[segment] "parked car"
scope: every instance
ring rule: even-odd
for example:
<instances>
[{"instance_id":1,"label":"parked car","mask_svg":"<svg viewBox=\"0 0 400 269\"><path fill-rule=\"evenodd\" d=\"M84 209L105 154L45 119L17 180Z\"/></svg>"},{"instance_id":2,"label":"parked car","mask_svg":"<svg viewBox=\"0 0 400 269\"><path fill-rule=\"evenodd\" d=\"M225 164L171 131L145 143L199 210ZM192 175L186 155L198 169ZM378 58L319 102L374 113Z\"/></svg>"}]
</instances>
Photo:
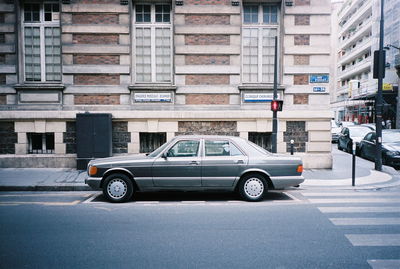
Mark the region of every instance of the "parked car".
<instances>
[{"instance_id":1,"label":"parked car","mask_svg":"<svg viewBox=\"0 0 400 269\"><path fill-rule=\"evenodd\" d=\"M359 150L358 145L365 135L371 131L371 129L367 127L364 127L359 125L356 125L352 126L344 127L341 132L338 139L338 149L340 150L344 150L350 153L352 152L352 143L356 143L356 150L357 154Z\"/></svg>"},{"instance_id":2,"label":"parked car","mask_svg":"<svg viewBox=\"0 0 400 269\"><path fill-rule=\"evenodd\" d=\"M84 182L95 189L102 189L105 197L112 202L124 202L130 199L136 191L148 191L171 190L191 191L210 190L236 191L247 201L261 201L268 189L281 189L286 187L298 185L304 181L302 174L303 167L301 158L286 155L282 156L271 153L251 142L239 137L217 136L177 136L148 155L140 154L129 156L105 158L90 161L87 169L88 177Z\"/></svg>"},{"instance_id":3,"label":"parked car","mask_svg":"<svg viewBox=\"0 0 400 269\"><path fill-rule=\"evenodd\" d=\"M339 125L335 120L331 120L331 132L332 142L336 143L337 141L342 128Z\"/></svg>"},{"instance_id":4,"label":"parked car","mask_svg":"<svg viewBox=\"0 0 400 269\"><path fill-rule=\"evenodd\" d=\"M386 165L398 167L400 166L400 129L386 129L382 131L382 163ZM376 155L376 132L369 132L360 143L360 156L370 160L375 161Z\"/></svg>"},{"instance_id":5,"label":"parked car","mask_svg":"<svg viewBox=\"0 0 400 269\"><path fill-rule=\"evenodd\" d=\"M341 121L339 124L342 128L345 127L356 125L356 123L349 121Z\"/></svg>"},{"instance_id":6,"label":"parked car","mask_svg":"<svg viewBox=\"0 0 400 269\"><path fill-rule=\"evenodd\" d=\"M360 126L364 126L369 128L373 131L377 130L376 129L376 127L375 123L369 123L365 124L361 124Z\"/></svg>"}]
</instances>

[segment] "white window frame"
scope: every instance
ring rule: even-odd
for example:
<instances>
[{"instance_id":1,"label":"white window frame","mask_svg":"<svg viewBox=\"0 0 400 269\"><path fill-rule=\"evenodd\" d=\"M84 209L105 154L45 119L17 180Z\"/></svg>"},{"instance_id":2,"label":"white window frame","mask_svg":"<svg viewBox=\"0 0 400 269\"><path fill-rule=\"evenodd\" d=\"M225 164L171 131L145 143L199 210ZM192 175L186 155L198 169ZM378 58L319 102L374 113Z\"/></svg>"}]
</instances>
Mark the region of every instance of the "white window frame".
<instances>
[{"instance_id":1,"label":"white window frame","mask_svg":"<svg viewBox=\"0 0 400 269\"><path fill-rule=\"evenodd\" d=\"M133 82L137 84L172 84L173 80L173 42L172 3L170 2L164 2L160 1L162 2L152 3L138 2L133 4L133 34L132 51L135 53L132 53L132 60L134 68L133 77ZM136 28L150 28L151 34L150 33L151 39L151 81L138 81L136 73L137 68L136 57ZM169 81L157 81L156 74L156 29L161 29L161 28L165 29L166 28L170 30L170 76ZM136 5L150 5L151 7L150 16L151 14L151 22L136 22ZM170 22L156 22L156 14L155 5L161 5L166 4L170 6Z\"/></svg>"},{"instance_id":2,"label":"white window frame","mask_svg":"<svg viewBox=\"0 0 400 269\"><path fill-rule=\"evenodd\" d=\"M62 82L62 64L61 41L61 21L60 23L61 15L61 6L58 1L30 1L22 3L21 14L22 19L21 22L22 51L23 73L23 77L24 83L55 83ZM35 27L40 29L40 55L41 77L40 81L26 81L25 58L25 27ZM46 81L46 71L45 38L45 27L58 27L60 30L60 64L61 68L60 75L60 80L54 81ZM39 22L25 22L25 13L24 4L40 4ZM45 21L45 12L44 5L46 4L59 4L59 12L60 16L58 21Z\"/></svg>"},{"instance_id":3,"label":"white window frame","mask_svg":"<svg viewBox=\"0 0 400 269\"><path fill-rule=\"evenodd\" d=\"M264 29L276 29L278 40L277 45L278 49L277 52L278 56L277 67L277 72L278 84L279 82L280 74L279 70L280 70L280 35L280 9L279 5L275 5L263 3L249 3L244 5L254 6L258 7L258 23L244 23L244 9L242 15L242 32L241 59L242 65L241 67L244 71L244 46L243 37L244 39L243 33L245 29L257 29L258 33L258 51L257 74L257 82L245 81L244 76L242 71L242 83L247 84L270 84L274 81L266 82L262 80L263 74L263 56L262 51L263 47L262 40L263 38L262 33ZM263 24L263 6L277 6L277 24Z\"/></svg>"}]
</instances>

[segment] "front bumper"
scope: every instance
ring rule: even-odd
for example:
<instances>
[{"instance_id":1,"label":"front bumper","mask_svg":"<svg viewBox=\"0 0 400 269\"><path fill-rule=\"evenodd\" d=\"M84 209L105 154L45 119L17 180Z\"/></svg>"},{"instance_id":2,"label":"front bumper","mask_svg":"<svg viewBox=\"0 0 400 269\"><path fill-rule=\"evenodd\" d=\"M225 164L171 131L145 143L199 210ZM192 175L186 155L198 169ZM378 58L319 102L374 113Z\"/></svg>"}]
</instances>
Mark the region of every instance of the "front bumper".
<instances>
[{"instance_id":1,"label":"front bumper","mask_svg":"<svg viewBox=\"0 0 400 269\"><path fill-rule=\"evenodd\" d=\"M101 189L101 182L102 178L96 177L87 177L85 180L85 184L89 185L91 188L96 189L96 190Z\"/></svg>"},{"instance_id":2,"label":"front bumper","mask_svg":"<svg viewBox=\"0 0 400 269\"><path fill-rule=\"evenodd\" d=\"M400 166L400 156L388 156L386 157L387 161L387 164L390 166L396 166L394 167Z\"/></svg>"}]
</instances>

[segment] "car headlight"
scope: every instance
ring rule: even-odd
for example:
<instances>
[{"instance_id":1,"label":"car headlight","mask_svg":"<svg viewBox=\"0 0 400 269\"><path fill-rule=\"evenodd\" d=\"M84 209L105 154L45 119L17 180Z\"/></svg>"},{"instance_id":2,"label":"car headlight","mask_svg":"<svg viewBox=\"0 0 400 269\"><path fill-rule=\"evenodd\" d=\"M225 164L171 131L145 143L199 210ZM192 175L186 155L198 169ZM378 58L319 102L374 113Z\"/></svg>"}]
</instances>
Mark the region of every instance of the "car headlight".
<instances>
[{"instance_id":1,"label":"car headlight","mask_svg":"<svg viewBox=\"0 0 400 269\"><path fill-rule=\"evenodd\" d=\"M88 171L88 175L91 176L96 175L97 171L97 167L95 166L89 166Z\"/></svg>"},{"instance_id":2,"label":"car headlight","mask_svg":"<svg viewBox=\"0 0 400 269\"><path fill-rule=\"evenodd\" d=\"M393 157L399 155L400 155L400 152L396 151L387 151L386 154L391 157Z\"/></svg>"}]
</instances>

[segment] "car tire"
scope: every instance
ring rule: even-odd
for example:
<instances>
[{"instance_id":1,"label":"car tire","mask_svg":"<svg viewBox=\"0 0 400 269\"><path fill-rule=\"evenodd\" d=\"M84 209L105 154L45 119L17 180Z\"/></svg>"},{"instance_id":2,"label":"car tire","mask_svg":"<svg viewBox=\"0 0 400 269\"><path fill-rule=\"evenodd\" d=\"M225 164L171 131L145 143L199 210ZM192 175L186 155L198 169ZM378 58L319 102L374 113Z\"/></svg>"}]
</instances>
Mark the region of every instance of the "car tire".
<instances>
[{"instance_id":1,"label":"car tire","mask_svg":"<svg viewBox=\"0 0 400 269\"><path fill-rule=\"evenodd\" d=\"M265 179L262 175L258 174L248 174L243 177L239 183L239 193L242 199L254 202L263 200L265 193L267 193L268 189L268 185Z\"/></svg>"},{"instance_id":2,"label":"car tire","mask_svg":"<svg viewBox=\"0 0 400 269\"><path fill-rule=\"evenodd\" d=\"M132 198L133 190L133 184L130 178L124 174L119 173L115 173L106 177L103 186L103 194L109 202L120 203L125 202Z\"/></svg>"},{"instance_id":3,"label":"car tire","mask_svg":"<svg viewBox=\"0 0 400 269\"><path fill-rule=\"evenodd\" d=\"M338 150L342 151L342 147L340 146L340 142L338 140L337 144L338 142L337 146Z\"/></svg>"}]
</instances>

